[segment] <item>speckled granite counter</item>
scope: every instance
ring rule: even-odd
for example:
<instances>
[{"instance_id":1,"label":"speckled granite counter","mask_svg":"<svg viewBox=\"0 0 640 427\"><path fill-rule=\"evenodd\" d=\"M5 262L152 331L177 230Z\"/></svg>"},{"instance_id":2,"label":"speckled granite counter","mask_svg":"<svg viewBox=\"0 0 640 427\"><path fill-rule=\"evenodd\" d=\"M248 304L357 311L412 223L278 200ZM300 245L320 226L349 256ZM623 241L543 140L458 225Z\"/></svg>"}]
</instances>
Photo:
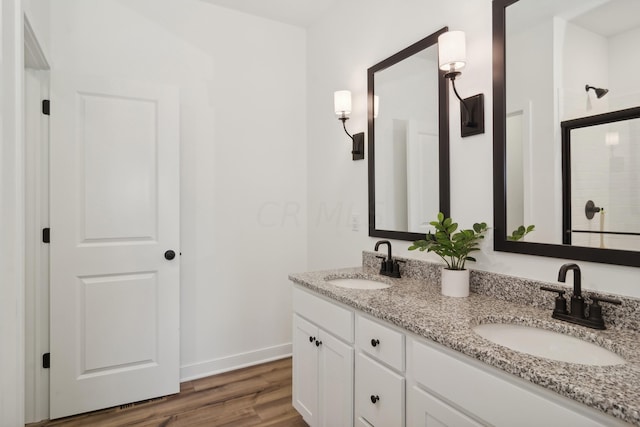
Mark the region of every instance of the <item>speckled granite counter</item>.
<instances>
[{"instance_id":1,"label":"speckled granite counter","mask_svg":"<svg viewBox=\"0 0 640 427\"><path fill-rule=\"evenodd\" d=\"M289 276L290 280L306 288L457 351L630 423L640 426L640 332L631 328L637 321L638 300L623 298L622 310L611 314L611 319L604 317L610 329L598 331L552 319L553 295L537 289L539 282L517 283L512 286L496 286L523 279L472 271L472 294L467 298L454 298L441 296L439 286L439 265L411 260L407 263L405 278L391 279L377 274L377 259L365 252L362 267L295 274ZM523 354L489 342L472 331L472 327L482 323L497 323L529 325L565 333L600 345L622 356L629 363L613 366L588 366L555 361ZM341 288L326 281L337 277L352 277L371 278L388 283L391 287L380 290L360 290ZM513 288L520 293L519 286L525 286L529 291L523 295L513 295ZM629 325L623 319L632 314L636 316ZM509 300L515 298L524 298L519 305Z\"/></svg>"}]
</instances>

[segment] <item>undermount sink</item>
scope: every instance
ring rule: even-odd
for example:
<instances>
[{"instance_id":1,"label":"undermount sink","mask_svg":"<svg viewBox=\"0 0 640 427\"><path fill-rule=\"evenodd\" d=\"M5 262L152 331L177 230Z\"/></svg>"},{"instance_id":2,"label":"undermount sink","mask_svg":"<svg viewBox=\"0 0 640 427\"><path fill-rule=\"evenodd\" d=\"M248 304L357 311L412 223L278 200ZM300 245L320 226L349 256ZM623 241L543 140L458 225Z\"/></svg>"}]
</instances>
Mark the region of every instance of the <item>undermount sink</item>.
<instances>
[{"instance_id":1,"label":"undermount sink","mask_svg":"<svg viewBox=\"0 0 640 427\"><path fill-rule=\"evenodd\" d=\"M620 356L598 345L564 334L534 327L510 324L489 323L475 326L472 331L492 342L509 348L513 350L531 355L564 362L598 366L617 365L627 363Z\"/></svg>"},{"instance_id":2,"label":"undermount sink","mask_svg":"<svg viewBox=\"0 0 640 427\"><path fill-rule=\"evenodd\" d=\"M390 287L389 284L373 280L362 278L334 278L332 279L328 279L327 282L340 287L352 289L369 290L384 289Z\"/></svg>"}]
</instances>

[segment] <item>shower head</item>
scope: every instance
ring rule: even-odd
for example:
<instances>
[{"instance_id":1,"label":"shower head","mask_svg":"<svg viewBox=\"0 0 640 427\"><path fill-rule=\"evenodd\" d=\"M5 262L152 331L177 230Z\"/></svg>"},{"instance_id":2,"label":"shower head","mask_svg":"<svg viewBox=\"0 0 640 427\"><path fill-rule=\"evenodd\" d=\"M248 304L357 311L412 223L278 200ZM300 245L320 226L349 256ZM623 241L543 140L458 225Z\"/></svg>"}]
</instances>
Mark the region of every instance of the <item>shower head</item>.
<instances>
[{"instance_id":1,"label":"shower head","mask_svg":"<svg viewBox=\"0 0 640 427\"><path fill-rule=\"evenodd\" d=\"M593 89L594 90L597 97L599 99L603 97L607 94L609 90L608 89L600 88L596 88L587 84L586 86L585 84L585 91L587 91L587 92L591 89Z\"/></svg>"}]
</instances>

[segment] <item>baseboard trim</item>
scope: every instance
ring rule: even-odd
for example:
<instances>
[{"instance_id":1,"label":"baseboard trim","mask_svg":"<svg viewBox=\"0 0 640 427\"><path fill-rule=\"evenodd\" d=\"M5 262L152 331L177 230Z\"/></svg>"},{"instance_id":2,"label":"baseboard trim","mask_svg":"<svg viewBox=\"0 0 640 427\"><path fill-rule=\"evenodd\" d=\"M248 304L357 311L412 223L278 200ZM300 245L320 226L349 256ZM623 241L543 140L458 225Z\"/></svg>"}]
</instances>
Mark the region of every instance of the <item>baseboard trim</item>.
<instances>
[{"instance_id":1,"label":"baseboard trim","mask_svg":"<svg viewBox=\"0 0 640 427\"><path fill-rule=\"evenodd\" d=\"M247 367L281 359L292 356L292 344L288 343L280 345L256 350L251 352L241 353L225 357L182 366L180 369L180 382L184 382Z\"/></svg>"}]
</instances>

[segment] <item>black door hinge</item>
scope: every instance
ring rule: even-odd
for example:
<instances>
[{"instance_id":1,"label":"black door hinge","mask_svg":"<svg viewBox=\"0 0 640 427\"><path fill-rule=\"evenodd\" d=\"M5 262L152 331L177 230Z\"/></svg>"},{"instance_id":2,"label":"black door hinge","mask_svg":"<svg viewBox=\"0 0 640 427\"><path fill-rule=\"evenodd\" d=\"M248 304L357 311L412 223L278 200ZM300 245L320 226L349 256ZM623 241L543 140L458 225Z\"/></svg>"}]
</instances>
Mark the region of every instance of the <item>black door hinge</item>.
<instances>
[{"instance_id":1,"label":"black door hinge","mask_svg":"<svg viewBox=\"0 0 640 427\"><path fill-rule=\"evenodd\" d=\"M48 228L43 228L42 233L42 239L43 243L50 243L50 228L46 227Z\"/></svg>"},{"instance_id":2,"label":"black door hinge","mask_svg":"<svg viewBox=\"0 0 640 427\"><path fill-rule=\"evenodd\" d=\"M44 369L49 369L50 367L50 353L44 353L42 357L42 365Z\"/></svg>"},{"instance_id":3,"label":"black door hinge","mask_svg":"<svg viewBox=\"0 0 640 427\"><path fill-rule=\"evenodd\" d=\"M42 114L46 115L50 115L50 100L43 100L42 103Z\"/></svg>"}]
</instances>

